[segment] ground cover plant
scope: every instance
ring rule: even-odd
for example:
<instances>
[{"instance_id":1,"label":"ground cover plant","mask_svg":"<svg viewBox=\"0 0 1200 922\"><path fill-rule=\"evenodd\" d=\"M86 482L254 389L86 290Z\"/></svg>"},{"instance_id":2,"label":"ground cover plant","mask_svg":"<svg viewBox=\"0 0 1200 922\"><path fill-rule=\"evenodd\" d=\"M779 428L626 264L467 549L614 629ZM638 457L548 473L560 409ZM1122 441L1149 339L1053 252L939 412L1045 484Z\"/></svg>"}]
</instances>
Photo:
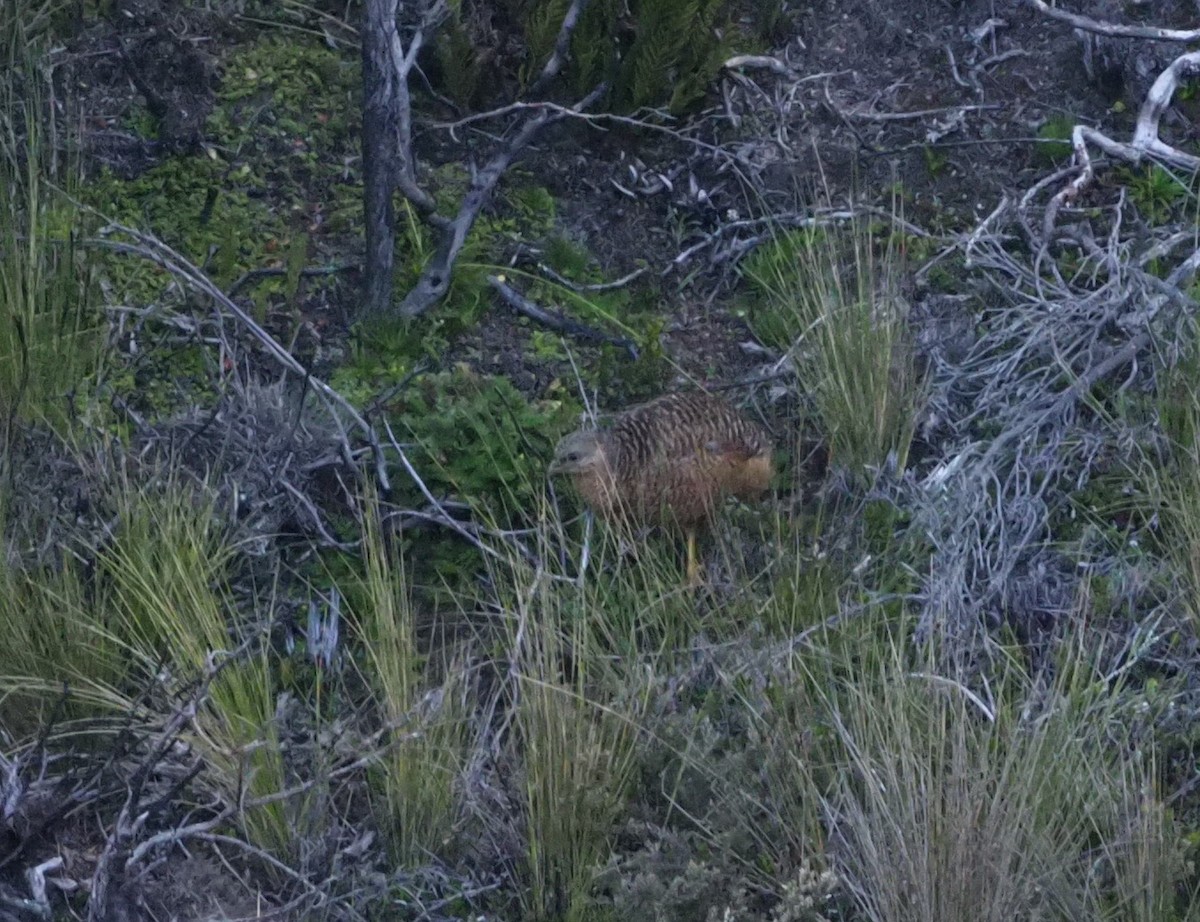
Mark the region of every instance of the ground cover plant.
<instances>
[{"instance_id":1,"label":"ground cover plant","mask_svg":"<svg viewBox=\"0 0 1200 922\"><path fill-rule=\"evenodd\" d=\"M21 1L0 8L0 882L0 918L660 920L827 922L1197 919L1200 469L1194 120L1195 53L1172 50L1196 35L1167 8L1155 35L1114 7L1070 14L1034 0L998 19L981 3L743 4L713 0L368 4ZM768 429L776 443L774 484L762 504L727 503L702 541L704 585L687 585L679 536L599 521L546 468L558 439L589 419L669 389L712 388ZM395 23L404 104L386 313L364 314L370 160L368 31L381 8ZM1091 36L1089 83L1072 29ZM442 294L411 298L444 269Z\"/></svg>"}]
</instances>

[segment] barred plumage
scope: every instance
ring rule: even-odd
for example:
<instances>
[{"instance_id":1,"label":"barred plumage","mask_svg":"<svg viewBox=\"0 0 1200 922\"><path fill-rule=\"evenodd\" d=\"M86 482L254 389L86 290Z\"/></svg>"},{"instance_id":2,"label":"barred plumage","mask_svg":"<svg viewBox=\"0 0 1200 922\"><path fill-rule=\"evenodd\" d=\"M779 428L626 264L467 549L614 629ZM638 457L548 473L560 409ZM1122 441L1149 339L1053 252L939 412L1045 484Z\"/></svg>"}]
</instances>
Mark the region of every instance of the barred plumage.
<instances>
[{"instance_id":1,"label":"barred plumage","mask_svg":"<svg viewBox=\"0 0 1200 922\"><path fill-rule=\"evenodd\" d=\"M688 535L689 577L695 580L694 529L709 520L725 495L751 500L764 494L772 476L772 442L762 427L744 418L724 400L701 392L669 394L616 415L607 427L579 430L560 441L549 473L570 475L581 496L601 517L623 520L633 524L673 524L683 528Z\"/></svg>"}]
</instances>

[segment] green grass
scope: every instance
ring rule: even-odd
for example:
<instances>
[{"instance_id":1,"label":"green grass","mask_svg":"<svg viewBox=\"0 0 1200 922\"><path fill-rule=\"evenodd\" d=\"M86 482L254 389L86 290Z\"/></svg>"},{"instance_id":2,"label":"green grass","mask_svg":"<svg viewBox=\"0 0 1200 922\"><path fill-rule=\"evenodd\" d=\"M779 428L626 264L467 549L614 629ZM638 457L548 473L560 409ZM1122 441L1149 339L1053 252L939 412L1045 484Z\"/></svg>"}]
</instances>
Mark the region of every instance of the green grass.
<instances>
[{"instance_id":1,"label":"green grass","mask_svg":"<svg viewBox=\"0 0 1200 922\"><path fill-rule=\"evenodd\" d=\"M891 235L881 233L864 219L856 218L842 224L802 230L780 230L745 261L742 271L751 287L750 320L753 330L766 344L790 354L802 394L808 395L831 449L832 462L861 480L893 458L898 469L904 469L923 386L915 367L906 325L907 308L898 288L900 266Z\"/></svg>"},{"instance_id":2,"label":"green grass","mask_svg":"<svg viewBox=\"0 0 1200 922\"><path fill-rule=\"evenodd\" d=\"M0 206L0 439L15 420L39 420L62 426L70 416L68 395L87 391L101 360L102 334L90 264L76 246L80 216L69 195L78 182L73 167L57 168L42 132L65 132L65 126L52 127L55 116L36 90L34 50L22 49L29 57L18 58L0 78L0 188L6 191ZM25 74L26 95L18 96L13 84L17 70ZM0 15L0 29L15 28Z\"/></svg>"},{"instance_id":3,"label":"green grass","mask_svg":"<svg viewBox=\"0 0 1200 922\"><path fill-rule=\"evenodd\" d=\"M362 644L362 676L371 693L377 717L387 731L385 748L372 771L371 786L376 818L388 841L393 858L403 867L422 867L431 855L446 854L463 807L455 797L456 785L467 761L470 732L464 705L466 678L462 662L430 663L417 647L418 622L404 559L383 534L376 497L369 491L364 499L363 579L357 586L348 586L350 606L349 619Z\"/></svg>"}]
</instances>

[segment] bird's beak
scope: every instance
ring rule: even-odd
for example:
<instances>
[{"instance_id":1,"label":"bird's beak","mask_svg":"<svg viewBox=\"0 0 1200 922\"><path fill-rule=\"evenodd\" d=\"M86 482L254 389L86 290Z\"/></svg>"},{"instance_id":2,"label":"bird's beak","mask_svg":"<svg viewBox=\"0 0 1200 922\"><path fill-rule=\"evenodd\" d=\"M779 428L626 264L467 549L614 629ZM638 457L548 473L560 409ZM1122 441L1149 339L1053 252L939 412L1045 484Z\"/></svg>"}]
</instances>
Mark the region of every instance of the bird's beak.
<instances>
[{"instance_id":1,"label":"bird's beak","mask_svg":"<svg viewBox=\"0 0 1200 922\"><path fill-rule=\"evenodd\" d=\"M559 461L555 458L549 465L547 469L547 477L554 477L563 473L561 465Z\"/></svg>"}]
</instances>

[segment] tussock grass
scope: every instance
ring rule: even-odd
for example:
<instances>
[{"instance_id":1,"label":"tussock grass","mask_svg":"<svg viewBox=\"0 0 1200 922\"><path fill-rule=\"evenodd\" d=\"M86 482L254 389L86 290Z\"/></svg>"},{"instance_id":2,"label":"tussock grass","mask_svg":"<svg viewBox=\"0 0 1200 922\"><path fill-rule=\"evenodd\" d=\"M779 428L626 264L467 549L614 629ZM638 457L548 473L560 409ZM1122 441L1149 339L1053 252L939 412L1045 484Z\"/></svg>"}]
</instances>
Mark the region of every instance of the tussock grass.
<instances>
[{"instance_id":1,"label":"tussock grass","mask_svg":"<svg viewBox=\"0 0 1200 922\"><path fill-rule=\"evenodd\" d=\"M222 529L220 516L205 493L169 477L158 489L126 486L113 497L119 527L112 540L98 555L97 580L107 586L105 604L115 633L141 669L152 666L175 680L188 680L204 671L211 653L238 649L245 635L239 628L228 580L234 551ZM267 649L262 643L238 661L228 665L211 685L209 705L195 722L199 743L206 754L216 783L230 803L268 798L286 787L285 769L274 722L275 701L274 678ZM295 843L291 819L282 800L249 806L240 818L251 841L280 856L292 856ZM270 621L270 611L244 630L261 632ZM154 680L154 674L133 673L134 688Z\"/></svg>"},{"instance_id":2,"label":"tussock grass","mask_svg":"<svg viewBox=\"0 0 1200 922\"><path fill-rule=\"evenodd\" d=\"M372 785L380 800L376 815L396 860L405 866L423 866L432 855L444 853L461 810L455 796L459 775L465 766L470 735L464 703L464 678L461 663L428 664L419 651L417 641L418 623L404 560L384 539L376 497L369 490L364 500L364 577L351 593L348 617L363 641L364 677L385 724L390 728L391 739L372 774Z\"/></svg>"},{"instance_id":3,"label":"tussock grass","mask_svg":"<svg viewBox=\"0 0 1200 922\"><path fill-rule=\"evenodd\" d=\"M121 685L127 670L122 644L106 625L103 616L97 613L85 578L73 561L67 560L59 570L28 571L0 551L0 646L5 652L0 678L0 742L16 743L36 734L49 720L68 721L105 712L140 712ZM0 527L5 521L0 497Z\"/></svg>"},{"instance_id":4,"label":"tussock grass","mask_svg":"<svg viewBox=\"0 0 1200 922\"><path fill-rule=\"evenodd\" d=\"M41 90L44 77L37 65L30 25L48 10L30 7L28 20L8 6L0 15L0 42L5 56L0 57L0 427L1 437L17 418L63 423L67 418L66 395L85 388L100 360L102 343L89 264L75 244L79 215L68 194L78 180L74 166L60 164L51 139L66 130L55 122L54 108L44 103Z\"/></svg>"},{"instance_id":5,"label":"tussock grass","mask_svg":"<svg viewBox=\"0 0 1200 922\"><path fill-rule=\"evenodd\" d=\"M751 313L751 327L768 343L789 352L802 392L808 396L830 445L832 461L859 479L891 460L901 470L905 465L924 384L915 366L906 326L907 307L899 289L900 263L893 236L880 231L865 218L857 216L844 223L799 230L778 229L774 237L746 260L742 270L756 291L755 309Z\"/></svg>"},{"instance_id":6,"label":"tussock grass","mask_svg":"<svg viewBox=\"0 0 1200 922\"><path fill-rule=\"evenodd\" d=\"M643 702L636 683L619 692L621 675L598 647L588 617L572 617L553 586L533 575L511 621L513 649L517 656L514 669L515 723L522 759L521 778L524 800L526 853L522 873L528 884L526 907L530 919L583 919L594 874L607 856L635 765L635 744Z\"/></svg>"},{"instance_id":7,"label":"tussock grass","mask_svg":"<svg viewBox=\"0 0 1200 922\"><path fill-rule=\"evenodd\" d=\"M117 483L109 496L117 523L113 533L94 550L94 568L86 582L69 562L53 573L24 571L11 564L0 566L1 641L6 649L0 716L13 741L35 731L39 718L66 705L61 715L81 719L125 714L148 720L207 669L210 654L232 653L251 635L238 630L228 583L228 567L233 555L211 503L187 484L168 478L156 489ZM251 842L276 854L289 857L296 840L283 801L258 803L285 788L284 766L273 722L275 702L274 676L264 644L251 644L251 652L226 666L211 686L207 706L198 714L188 739L206 756L209 777L229 803L249 803L239 818Z\"/></svg>"},{"instance_id":8,"label":"tussock grass","mask_svg":"<svg viewBox=\"0 0 1200 922\"><path fill-rule=\"evenodd\" d=\"M1121 768L1079 739L1080 719L1069 708L1055 709L1043 721L1022 725L1019 712L990 715L973 693L946 676L914 672L898 654L880 673L843 686L826 699L827 713L844 754L843 770L824 798L841 841L837 854L838 871L867 919L895 921L1006 920L1042 914L1080 918L1085 893L1077 866L1091 836L1114 811L1118 799L1111 774Z\"/></svg>"},{"instance_id":9,"label":"tussock grass","mask_svg":"<svg viewBox=\"0 0 1200 922\"><path fill-rule=\"evenodd\" d=\"M1184 603L1196 626L1200 628L1200 392L1196 389L1200 379L1200 343L1194 340L1181 353L1178 363L1164 375L1164 384L1158 399L1158 415L1168 442L1169 452L1163 467L1146 465L1147 491L1154 505L1149 514L1160 513L1168 534L1166 547L1184 586Z\"/></svg>"}]
</instances>

